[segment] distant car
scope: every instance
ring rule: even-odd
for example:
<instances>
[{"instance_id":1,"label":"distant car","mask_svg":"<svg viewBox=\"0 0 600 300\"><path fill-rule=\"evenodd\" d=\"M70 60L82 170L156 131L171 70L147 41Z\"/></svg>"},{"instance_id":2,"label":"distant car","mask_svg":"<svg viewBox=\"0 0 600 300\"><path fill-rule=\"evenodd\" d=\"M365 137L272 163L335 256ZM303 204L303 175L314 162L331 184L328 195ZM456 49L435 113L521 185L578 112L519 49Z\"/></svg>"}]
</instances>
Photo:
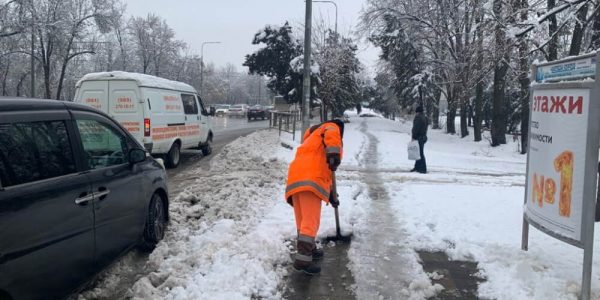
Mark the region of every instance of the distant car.
<instances>
[{"instance_id":1,"label":"distant car","mask_svg":"<svg viewBox=\"0 0 600 300\"><path fill-rule=\"evenodd\" d=\"M231 105L218 105L216 108L215 115L221 117L227 115L229 112L229 108L230 110Z\"/></svg>"},{"instance_id":2,"label":"distant car","mask_svg":"<svg viewBox=\"0 0 600 300\"><path fill-rule=\"evenodd\" d=\"M256 105L251 107L248 109L247 117L249 121L253 119L260 119L264 120L269 117L269 113L267 111L263 106L260 105Z\"/></svg>"},{"instance_id":3,"label":"distant car","mask_svg":"<svg viewBox=\"0 0 600 300\"><path fill-rule=\"evenodd\" d=\"M153 158L127 129L109 116L91 107L68 102L0 98L0 299L62 299L74 292L117 258L136 245L148 252L163 238L168 219L169 203L165 168Z\"/></svg>"},{"instance_id":4,"label":"distant car","mask_svg":"<svg viewBox=\"0 0 600 300\"><path fill-rule=\"evenodd\" d=\"M244 104L235 104L237 105L232 105L229 109L229 116L244 117L246 116L248 108L248 105Z\"/></svg>"}]
</instances>

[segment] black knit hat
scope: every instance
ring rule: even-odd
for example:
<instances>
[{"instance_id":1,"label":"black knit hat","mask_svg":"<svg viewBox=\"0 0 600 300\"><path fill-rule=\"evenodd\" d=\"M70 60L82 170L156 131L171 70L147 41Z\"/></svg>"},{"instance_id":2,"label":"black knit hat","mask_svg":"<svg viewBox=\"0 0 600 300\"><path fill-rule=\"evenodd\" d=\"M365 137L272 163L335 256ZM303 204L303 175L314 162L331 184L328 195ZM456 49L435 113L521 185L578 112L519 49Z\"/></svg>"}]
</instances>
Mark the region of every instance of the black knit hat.
<instances>
[{"instance_id":1,"label":"black knit hat","mask_svg":"<svg viewBox=\"0 0 600 300\"><path fill-rule=\"evenodd\" d=\"M418 113L420 113L424 112L424 111L422 106L418 106L415 111Z\"/></svg>"}]
</instances>

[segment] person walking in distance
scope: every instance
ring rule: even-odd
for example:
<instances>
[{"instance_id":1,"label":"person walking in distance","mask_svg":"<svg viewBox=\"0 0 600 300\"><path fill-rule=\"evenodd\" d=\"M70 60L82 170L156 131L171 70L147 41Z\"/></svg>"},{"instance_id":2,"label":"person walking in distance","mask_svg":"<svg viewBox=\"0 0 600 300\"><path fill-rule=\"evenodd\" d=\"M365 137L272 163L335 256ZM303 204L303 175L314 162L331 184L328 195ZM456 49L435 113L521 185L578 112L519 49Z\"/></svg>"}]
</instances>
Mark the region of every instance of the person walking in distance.
<instances>
[{"instance_id":1,"label":"person walking in distance","mask_svg":"<svg viewBox=\"0 0 600 300\"><path fill-rule=\"evenodd\" d=\"M420 155L421 159L416 161L414 167L411 172L427 173L426 159L424 153L424 146L427 141L428 119L424 114L422 105L416 108L416 114L413 121L412 136L412 140L418 141L420 148Z\"/></svg>"},{"instance_id":2,"label":"person walking in distance","mask_svg":"<svg viewBox=\"0 0 600 300\"><path fill-rule=\"evenodd\" d=\"M341 120L332 120L309 128L304 135L303 142L297 149L295 157L289 167L285 197L288 203L293 206L298 235L297 240L297 254L295 255L293 267L296 271L300 271L311 275L320 273L321 268L313 262L323 257L323 251L316 248L315 240L320 224L321 208L322 200L329 205L333 177L332 172L336 171L342 160L344 124ZM331 205L338 205L333 201Z\"/></svg>"}]
</instances>

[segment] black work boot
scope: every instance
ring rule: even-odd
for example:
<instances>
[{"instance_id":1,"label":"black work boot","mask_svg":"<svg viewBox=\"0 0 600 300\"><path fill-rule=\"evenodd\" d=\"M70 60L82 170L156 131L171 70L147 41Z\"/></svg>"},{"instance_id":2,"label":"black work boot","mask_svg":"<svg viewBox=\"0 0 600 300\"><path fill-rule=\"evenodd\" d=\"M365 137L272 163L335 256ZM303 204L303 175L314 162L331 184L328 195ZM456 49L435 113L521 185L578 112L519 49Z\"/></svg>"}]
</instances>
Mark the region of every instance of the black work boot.
<instances>
[{"instance_id":1,"label":"black work boot","mask_svg":"<svg viewBox=\"0 0 600 300\"><path fill-rule=\"evenodd\" d=\"M301 241L297 241L297 252L293 266L296 271L303 272L309 275L314 275L320 273L321 268L313 263L313 250L317 247L312 243Z\"/></svg>"},{"instance_id":2,"label":"black work boot","mask_svg":"<svg viewBox=\"0 0 600 300\"><path fill-rule=\"evenodd\" d=\"M295 271L300 272L302 272L308 275L316 275L320 273L321 271L321 267L320 267L315 264L311 262L307 265L302 266L298 266L296 265L298 264L294 263L293 267Z\"/></svg>"},{"instance_id":3,"label":"black work boot","mask_svg":"<svg viewBox=\"0 0 600 300\"><path fill-rule=\"evenodd\" d=\"M320 260L322 259L324 255L324 251L315 247L313 251L312 250L312 255L313 261L316 260Z\"/></svg>"}]
</instances>

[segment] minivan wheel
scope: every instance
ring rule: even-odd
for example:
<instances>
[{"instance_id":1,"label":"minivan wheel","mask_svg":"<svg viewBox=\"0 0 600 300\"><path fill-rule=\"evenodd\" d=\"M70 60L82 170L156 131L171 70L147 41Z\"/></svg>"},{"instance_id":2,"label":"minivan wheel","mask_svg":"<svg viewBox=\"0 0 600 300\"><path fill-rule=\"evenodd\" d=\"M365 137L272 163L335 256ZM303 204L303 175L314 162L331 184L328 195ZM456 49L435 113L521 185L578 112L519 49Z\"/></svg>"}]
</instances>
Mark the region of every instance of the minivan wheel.
<instances>
[{"instance_id":1,"label":"minivan wheel","mask_svg":"<svg viewBox=\"0 0 600 300\"><path fill-rule=\"evenodd\" d=\"M156 246L164 237L166 226L166 217L164 207L163 199L159 194L155 193L152 197L150 204L146 222L144 230L143 235L142 243L140 244L139 249L144 252L149 252L153 250Z\"/></svg>"},{"instance_id":2,"label":"minivan wheel","mask_svg":"<svg viewBox=\"0 0 600 300\"><path fill-rule=\"evenodd\" d=\"M207 141L201 148L201 149L203 156L209 156L212 152L212 148L210 142L211 141Z\"/></svg>"},{"instance_id":3,"label":"minivan wheel","mask_svg":"<svg viewBox=\"0 0 600 300\"><path fill-rule=\"evenodd\" d=\"M173 143L173 144L170 149L165 158L166 160L166 166L169 168L175 168L179 165L180 161L181 152L180 145L177 143Z\"/></svg>"}]
</instances>

